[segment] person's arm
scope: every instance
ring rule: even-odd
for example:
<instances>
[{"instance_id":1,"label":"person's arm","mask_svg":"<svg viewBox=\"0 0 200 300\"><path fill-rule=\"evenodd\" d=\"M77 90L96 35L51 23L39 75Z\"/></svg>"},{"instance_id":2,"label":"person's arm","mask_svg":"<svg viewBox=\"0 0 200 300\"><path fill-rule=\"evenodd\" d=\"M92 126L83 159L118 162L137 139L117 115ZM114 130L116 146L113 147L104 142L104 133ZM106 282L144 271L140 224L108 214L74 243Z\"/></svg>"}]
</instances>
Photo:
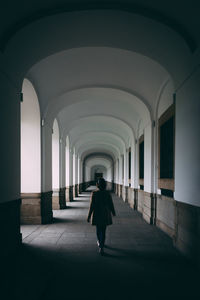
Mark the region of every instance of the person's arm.
<instances>
[{"instance_id":1,"label":"person's arm","mask_svg":"<svg viewBox=\"0 0 200 300\"><path fill-rule=\"evenodd\" d=\"M90 220L92 213L94 210L94 193L92 192L90 200L90 206L87 219L87 222L90 222Z\"/></svg>"},{"instance_id":2,"label":"person's arm","mask_svg":"<svg viewBox=\"0 0 200 300\"><path fill-rule=\"evenodd\" d=\"M116 216L116 214L113 202L112 197L109 193L109 199L110 209L113 216Z\"/></svg>"}]
</instances>

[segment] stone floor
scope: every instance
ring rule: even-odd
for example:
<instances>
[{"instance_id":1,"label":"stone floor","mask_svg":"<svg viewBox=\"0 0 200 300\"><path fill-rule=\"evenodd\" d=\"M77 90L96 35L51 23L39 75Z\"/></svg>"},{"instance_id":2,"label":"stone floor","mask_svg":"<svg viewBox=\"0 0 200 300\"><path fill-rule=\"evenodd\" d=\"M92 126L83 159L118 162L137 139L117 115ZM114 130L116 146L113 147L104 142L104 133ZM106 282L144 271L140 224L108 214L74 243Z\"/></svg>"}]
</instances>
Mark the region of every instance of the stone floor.
<instances>
[{"instance_id":1,"label":"stone floor","mask_svg":"<svg viewBox=\"0 0 200 300\"><path fill-rule=\"evenodd\" d=\"M199 281L197 270L174 249L170 238L157 228L146 223L141 217L139 213L133 210L118 197L113 194L113 199L117 215L113 220L113 225L108 227L106 243L105 256L100 256L96 243L95 228L86 222L89 203L89 192L85 192L68 205L68 208L64 210L54 211L54 223L47 225L30 225L22 226L23 244L21 251L7 263L7 267L4 271L1 292L6 294L0 299L27 300L39 300L46 299L50 300L69 299L163 299L199 299Z\"/></svg>"}]
</instances>

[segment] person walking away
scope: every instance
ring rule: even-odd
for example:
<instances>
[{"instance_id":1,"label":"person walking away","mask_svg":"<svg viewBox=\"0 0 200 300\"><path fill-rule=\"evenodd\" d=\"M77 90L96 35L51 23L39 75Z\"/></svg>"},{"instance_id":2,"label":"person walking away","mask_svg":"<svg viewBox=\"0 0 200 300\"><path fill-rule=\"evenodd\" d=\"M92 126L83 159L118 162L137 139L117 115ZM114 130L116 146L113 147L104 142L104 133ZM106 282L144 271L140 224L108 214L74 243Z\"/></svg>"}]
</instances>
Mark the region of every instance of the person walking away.
<instances>
[{"instance_id":1,"label":"person walking away","mask_svg":"<svg viewBox=\"0 0 200 300\"><path fill-rule=\"evenodd\" d=\"M91 220L91 224L96 226L97 242L99 249L100 254L103 255L104 253L104 248L106 236L106 230L107 226L112 224L112 215L116 217L116 215L112 199L110 192L106 191L106 182L103 178L99 178L96 185L97 185L97 190L93 191L91 195L90 201L90 205L87 220L89 223Z\"/></svg>"}]
</instances>

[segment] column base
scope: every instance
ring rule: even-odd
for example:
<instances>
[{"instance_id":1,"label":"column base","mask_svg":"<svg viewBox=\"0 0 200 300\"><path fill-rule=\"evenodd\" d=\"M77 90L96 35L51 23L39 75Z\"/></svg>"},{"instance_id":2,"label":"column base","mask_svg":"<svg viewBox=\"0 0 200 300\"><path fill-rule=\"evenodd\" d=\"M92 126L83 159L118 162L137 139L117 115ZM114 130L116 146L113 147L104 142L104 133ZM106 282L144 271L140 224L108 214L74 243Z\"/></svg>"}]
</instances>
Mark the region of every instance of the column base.
<instances>
[{"instance_id":1,"label":"column base","mask_svg":"<svg viewBox=\"0 0 200 300\"><path fill-rule=\"evenodd\" d=\"M75 197L75 186L73 186L72 190L73 188L73 200Z\"/></svg>"},{"instance_id":2,"label":"column base","mask_svg":"<svg viewBox=\"0 0 200 300\"><path fill-rule=\"evenodd\" d=\"M53 210L59 210L60 209L59 196L59 190L54 190L52 196L52 206Z\"/></svg>"},{"instance_id":3,"label":"column base","mask_svg":"<svg viewBox=\"0 0 200 300\"><path fill-rule=\"evenodd\" d=\"M130 187L128 187L128 202L131 208L134 208L134 189Z\"/></svg>"},{"instance_id":4,"label":"column base","mask_svg":"<svg viewBox=\"0 0 200 300\"><path fill-rule=\"evenodd\" d=\"M75 197L78 197L78 184L75 184Z\"/></svg>"},{"instance_id":5,"label":"column base","mask_svg":"<svg viewBox=\"0 0 200 300\"><path fill-rule=\"evenodd\" d=\"M139 189L138 192L138 207L137 208L140 213L143 214L143 210L144 200L144 191Z\"/></svg>"},{"instance_id":6,"label":"column base","mask_svg":"<svg viewBox=\"0 0 200 300\"><path fill-rule=\"evenodd\" d=\"M143 200L143 218L150 224L155 224L155 195L153 193L143 192L144 197Z\"/></svg>"},{"instance_id":7,"label":"column base","mask_svg":"<svg viewBox=\"0 0 200 300\"><path fill-rule=\"evenodd\" d=\"M120 189L120 185L118 183L116 186L116 194L119 198L120 192L119 194Z\"/></svg>"},{"instance_id":8,"label":"column base","mask_svg":"<svg viewBox=\"0 0 200 300\"><path fill-rule=\"evenodd\" d=\"M0 204L0 231L1 241L0 254L1 258L8 257L16 252L17 248L18 250L21 245L22 241L22 235L20 232L20 213L21 199L15 199L17 200L1 203Z\"/></svg>"},{"instance_id":9,"label":"column base","mask_svg":"<svg viewBox=\"0 0 200 300\"><path fill-rule=\"evenodd\" d=\"M78 189L80 195L82 192L82 184L81 182L78 186Z\"/></svg>"},{"instance_id":10,"label":"column base","mask_svg":"<svg viewBox=\"0 0 200 300\"><path fill-rule=\"evenodd\" d=\"M58 189L57 191L53 191L53 195L52 200L53 208L54 210L65 209L66 207L66 188L60 188L58 192Z\"/></svg>"},{"instance_id":11,"label":"column base","mask_svg":"<svg viewBox=\"0 0 200 300\"><path fill-rule=\"evenodd\" d=\"M73 186L70 186L69 189L69 200L71 203L74 199L73 194Z\"/></svg>"},{"instance_id":12,"label":"column base","mask_svg":"<svg viewBox=\"0 0 200 300\"><path fill-rule=\"evenodd\" d=\"M125 188L125 200L124 198L125 203L128 203L128 186L123 187Z\"/></svg>"},{"instance_id":13,"label":"column base","mask_svg":"<svg viewBox=\"0 0 200 300\"><path fill-rule=\"evenodd\" d=\"M51 192L35 193L29 193L21 194L22 203L21 208L21 224L44 224L51 223L53 219L52 204L52 192L50 191Z\"/></svg>"},{"instance_id":14,"label":"column base","mask_svg":"<svg viewBox=\"0 0 200 300\"><path fill-rule=\"evenodd\" d=\"M133 206L134 210L138 210L138 189L135 189L134 187L134 208Z\"/></svg>"},{"instance_id":15,"label":"column base","mask_svg":"<svg viewBox=\"0 0 200 300\"><path fill-rule=\"evenodd\" d=\"M66 188L60 188L59 193L59 201L60 209L65 209L67 208L66 203L66 198L65 194L66 196L66 190L65 192Z\"/></svg>"},{"instance_id":16,"label":"column base","mask_svg":"<svg viewBox=\"0 0 200 300\"><path fill-rule=\"evenodd\" d=\"M73 186L70 186L65 188L65 192L66 202L72 202L73 200Z\"/></svg>"},{"instance_id":17,"label":"column base","mask_svg":"<svg viewBox=\"0 0 200 300\"><path fill-rule=\"evenodd\" d=\"M120 183L119 188L119 197L121 197L122 199L123 194L122 193L122 189L123 187Z\"/></svg>"},{"instance_id":18,"label":"column base","mask_svg":"<svg viewBox=\"0 0 200 300\"><path fill-rule=\"evenodd\" d=\"M113 190L113 183L112 182L108 182L107 180L106 185L106 189L110 191L111 193Z\"/></svg>"}]
</instances>

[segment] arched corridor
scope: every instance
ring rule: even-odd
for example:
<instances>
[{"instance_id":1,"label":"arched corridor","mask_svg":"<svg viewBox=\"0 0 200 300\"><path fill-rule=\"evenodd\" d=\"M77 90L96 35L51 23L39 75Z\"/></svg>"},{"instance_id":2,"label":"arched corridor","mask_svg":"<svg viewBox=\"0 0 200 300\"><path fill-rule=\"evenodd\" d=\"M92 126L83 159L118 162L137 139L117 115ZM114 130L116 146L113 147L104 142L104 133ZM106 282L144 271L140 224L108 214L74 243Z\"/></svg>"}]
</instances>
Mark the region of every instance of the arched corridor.
<instances>
[{"instance_id":1,"label":"arched corridor","mask_svg":"<svg viewBox=\"0 0 200 300\"><path fill-rule=\"evenodd\" d=\"M143 292L148 298L157 291L169 286L165 294L169 296L172 288L176 299L195 291L196 279L200 262L200 199L199 194L200 162L200 37L199 3L173 1L173 6L169 2L137 0L110 1L30 0L22 5L16 1L0 5L0 95L1 161L0 232L1 239L0 256L3 263L16 267L9 280L14 283L14 275L18 280L11 298L20 299L32 288L35 299L53 297L64 295L66 281L71 283L66 288L76 291L75 281L79 282L81 288L73 296L78 298L81 289L89 288L89 281L93 281L95 297L100 298L102 291L96 286L104 269L108 270L107 276L113 275L109 293L115 285L114 298L122 297L126 285L127 291L133 287L136 294ZM87 224L86 218L89 202L89 190L101 176L106 180L107 189L112 193L118 212L114 225L109 229L107 255L102 259L96 251L94 229ZM90 275L97 266L102 272ZM28 282L29 275L31 282L36 280L35 289ZM4 281L5 288L8 283L9 274ZM46 280L42 286L41 277ZM61 288L58 292L59 281Z\"/></svg>"}]
</instances>

